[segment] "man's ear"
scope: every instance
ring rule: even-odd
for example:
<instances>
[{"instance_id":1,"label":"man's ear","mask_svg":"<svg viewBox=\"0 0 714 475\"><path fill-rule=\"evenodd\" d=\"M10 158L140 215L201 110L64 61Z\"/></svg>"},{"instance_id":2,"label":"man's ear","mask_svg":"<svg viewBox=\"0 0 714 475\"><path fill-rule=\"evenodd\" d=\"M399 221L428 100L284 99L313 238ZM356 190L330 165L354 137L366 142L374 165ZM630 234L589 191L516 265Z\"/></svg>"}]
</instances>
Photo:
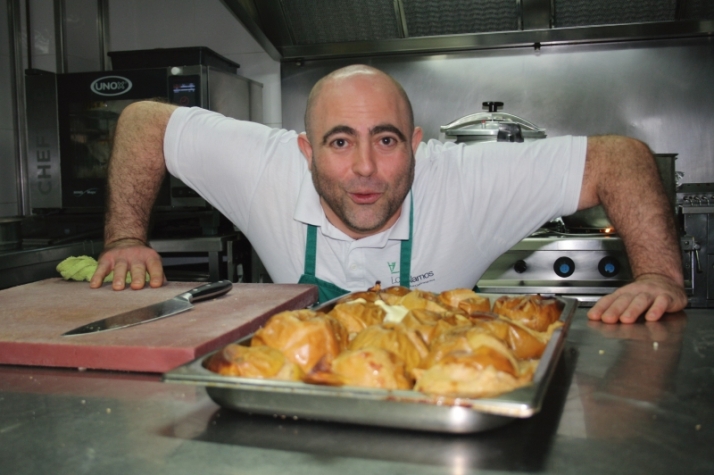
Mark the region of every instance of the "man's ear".
<instances>
[{"instance_id":1,"label":"man's ear","mask_svg":"<svg viewBox=\"0 0 714 475\"><path fill-rule=\"evenodd\" d=\"M412 144L412 150L415 154L418 147L422 140L423 136L423 130L418 125L414 130L412 137L411 146Z\"/></svg>"},{"instance_id":2,"label":"man's ear","mask_svg":"<svg viewBox=\"0 0 714 475\"><path fill-rule=\"evenodd\" d=\"M308 167L311 168L312 166L312 160L313 152L312 147L307 137L306 133L303 132L298 135L298 145L302 153L306 159L308 163Z\"/></svg>"}]
</instances>

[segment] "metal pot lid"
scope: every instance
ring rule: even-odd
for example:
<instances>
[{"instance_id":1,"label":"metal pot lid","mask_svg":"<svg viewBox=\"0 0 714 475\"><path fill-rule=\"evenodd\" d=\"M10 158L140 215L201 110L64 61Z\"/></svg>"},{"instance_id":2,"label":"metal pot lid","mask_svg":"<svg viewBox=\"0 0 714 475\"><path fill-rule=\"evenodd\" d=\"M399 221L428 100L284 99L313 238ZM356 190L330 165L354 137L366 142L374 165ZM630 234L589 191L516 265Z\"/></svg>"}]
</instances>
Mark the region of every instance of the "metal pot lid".
<instances>
[{"instance_id":1,"label":"metal pot lid","mask_svg":"<svg viewBox=\"0 0 714 475\"><path fill-rule=\"evenodd\" d=\"M488 112L481 112L469 115L453 121L447 125L440 127L440 131L444 133L448 136L456 137L461 136L472 136L484 138L494 138L498 136L500 124L514 124L520 126L522 137L530 139L541 139L546 137L545 129L539 128L534 124L519 117L505 112L498 111L498 107L503 107L503 102L483 102L483 107L488 108Z\"/></svg>"}]
</instances>

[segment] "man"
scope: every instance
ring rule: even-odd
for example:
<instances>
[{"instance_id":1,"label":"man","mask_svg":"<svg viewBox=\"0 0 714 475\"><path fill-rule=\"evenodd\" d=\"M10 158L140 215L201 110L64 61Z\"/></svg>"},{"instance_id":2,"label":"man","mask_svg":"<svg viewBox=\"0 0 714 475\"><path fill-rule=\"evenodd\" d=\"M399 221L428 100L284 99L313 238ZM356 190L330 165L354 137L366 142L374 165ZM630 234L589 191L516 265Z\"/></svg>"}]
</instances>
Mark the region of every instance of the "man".
<instances>
[{"instance_id":1,"label":"man","mask_svg":"<svg viewBox=\"0 0 714 475\"><path fill-rule=\"evenodd\" d=\"M433 290L473 286L492 260L549 219L602 203L624 242L636 281L601 299L588 315L595 321L632 323L643 313L647 320L658 320L664 312L680 311L686 304L677 237L672 215L650 150L639 141L622 137L563 137L521 144L497 143L469 147L432 141L422 145L422 129L414 126L411 105L401 86L387 75L371 67L357 65L337 70L318 82L308 98L305 134L273 130L258 124L235 121L201 109L187 109L159 103L139 103L129 106L120 117L109 172L109 195L105 231L105 250L90 284L95 289L110 271L114 271L113 289L122 290L127 271L132 273L131 289L143 288L145 271L150 272L150 287L161 287L164 278L159 255L146 246L148 218L166 168L202 194L247 235L275 282L305 282L318 284L322 299L374 285L374 280Z\"/></svg>"}]
</instances>

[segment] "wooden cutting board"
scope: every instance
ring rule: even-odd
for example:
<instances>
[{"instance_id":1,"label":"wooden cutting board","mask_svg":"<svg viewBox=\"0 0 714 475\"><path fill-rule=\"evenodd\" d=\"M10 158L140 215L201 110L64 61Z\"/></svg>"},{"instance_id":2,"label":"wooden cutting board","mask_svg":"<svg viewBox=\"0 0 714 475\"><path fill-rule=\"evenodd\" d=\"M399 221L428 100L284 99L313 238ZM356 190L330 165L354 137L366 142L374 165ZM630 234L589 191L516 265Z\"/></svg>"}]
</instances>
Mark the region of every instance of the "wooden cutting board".
<instances>
[{"instance_id":1,"label":"wooden cutting board","mask_svg":"<svg viewBox=\"0 0 714 475\"><path fill-rule=\"evenodd\" d=\"M255 331L271 316L279 311L307 307L317 300L318 294L316 286L292 284L235 284L229 293L216 299L195 303L193 309L170 317L122 329L70 337L60 336L66 331L102 318L169 299L202 283L171 282L159 289L113 291L107 283L100 289L90 289L87 282L67 282L57 277L0 291L0 364L51 366L162 373L199 357Z\"/></svg>"}]
</instances>

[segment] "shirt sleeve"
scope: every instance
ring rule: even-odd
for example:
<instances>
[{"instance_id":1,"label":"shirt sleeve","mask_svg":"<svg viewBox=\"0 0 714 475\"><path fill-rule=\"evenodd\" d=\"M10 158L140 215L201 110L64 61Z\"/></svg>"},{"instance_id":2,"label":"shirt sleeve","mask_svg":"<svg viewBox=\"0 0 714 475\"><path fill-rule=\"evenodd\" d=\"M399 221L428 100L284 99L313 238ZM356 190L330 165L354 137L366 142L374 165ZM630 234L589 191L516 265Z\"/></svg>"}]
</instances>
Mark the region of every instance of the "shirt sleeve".
<instances>
[{"instance_id":1,"label":"shirt sleeve","mask_svg":"<svg viewBox=\"0 0 714 475\"><path fill-rule=\"evenodd\" d=\"M427 155L441 158L432 160L437 178L447 183L458 182L460 186L443 192L453 194L450 199L457 209L463 209L463 215L468 216L472 237L472 243L486 255L499 255L547 222L557 217L572 214L577 210L584 172L587 138L566 136L521 143L494 142L464 145L429 143L427 148L438 147L427 151Z\"/></svg>"},{"instance_id":2,"label":"shirt sleeve","mask_svg":"<svg viewBox=\"0 0 714 475\"><path fill-rule=\"evenodd\" d=\"M268 162L268 158L280 153L280 146L293 139L294 133L268 127L254 122L242 121L226 117L218 113L199 108L179 108L172 115L167 126L164 141L164 154L168 172L194 190L242 230L248 226L252 201Z\"/></svg>"},{"instance_id":3,"label":"shirt sleeve","mask_svg":"<svg viewBox=\"0 0 714 475\"><path fill-rule=\"evenodd\" d=\"M492 244L499 247L489 252L504 251L552 219L577 212L584 171L587 145L587 138L566 136L516 144L495 142L486 145L478 151L474 146L464 158L470 165L463 168L463 178L477 184L486 194L474 189L466 198L477 201L481 204L472 210L472 223L480 223L480 227L472 229L474 233L492 236Z\"/></svg>"}]
</instances>

